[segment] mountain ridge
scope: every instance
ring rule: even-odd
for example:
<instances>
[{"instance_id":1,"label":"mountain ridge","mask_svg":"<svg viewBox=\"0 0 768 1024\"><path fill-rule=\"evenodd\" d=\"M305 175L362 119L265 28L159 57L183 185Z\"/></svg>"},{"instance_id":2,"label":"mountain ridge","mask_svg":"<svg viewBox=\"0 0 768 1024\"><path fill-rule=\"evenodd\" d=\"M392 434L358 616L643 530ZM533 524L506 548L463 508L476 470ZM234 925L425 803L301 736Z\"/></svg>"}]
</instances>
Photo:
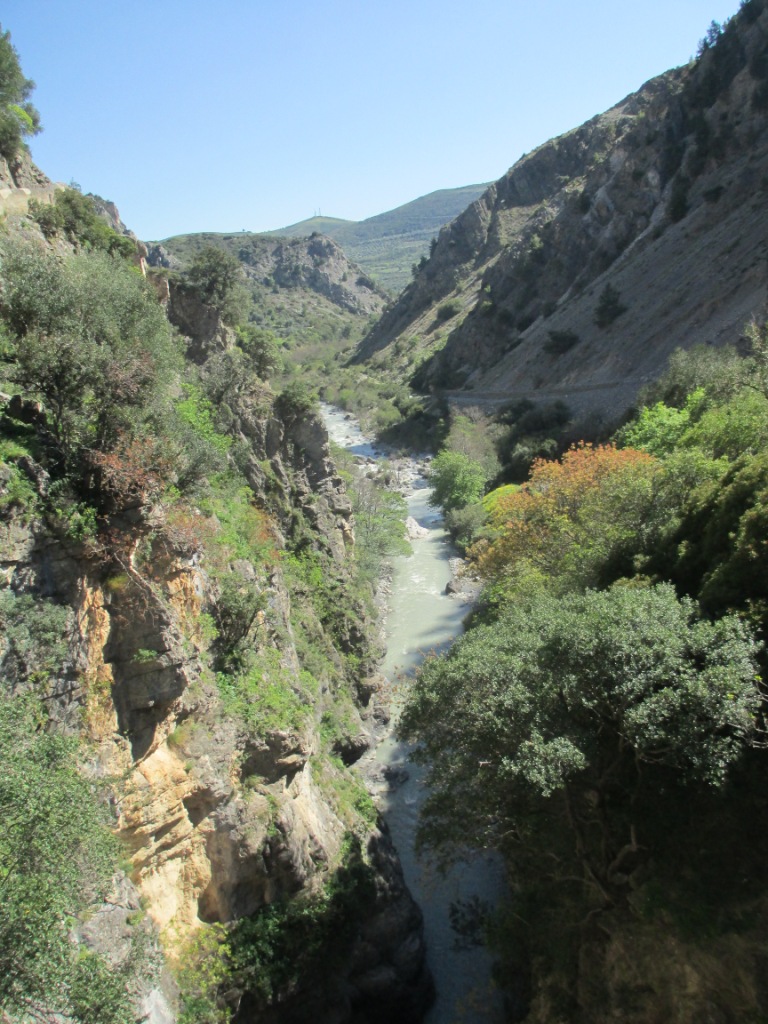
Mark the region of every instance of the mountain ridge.
<instances>
[{"instance_id":1,"label":"mountain ridge","mask_svg":"<svg viewBox=\"0 0 768 1024\"><path fill-rule=\"evenodd\" d=\"M359 221L317 216L265 234L298 237L318 232L332 238L342 246L349 257L389 290L398 292L410 281L412 265L416 265L428 252L431 241L443 226L461 213L467 205L486 190L488 183L463 186L452 189L439 189L387 211Z\"/></svg>"},{"instance_id":2,"label":"mountain ridge","mask_svg":"<svg viewBox=\"0 0 768 1024\"><path fill-rule=\"evenodd\" d=\"M515 397L542 398L555 391L577 412L616 417L633 401L640 385L658 375L674 347L736 340L746 320L763 309L766 300L765 245L760 227L765 217L768 152L766 35L768 12L750 4L750 13L736 16L693 65L654 78L608 111L527 154L439 235L430 258L396 302L361 343L353 361L379 364L423 389L456 392L466 400L497 404ZM613 317L599 325L598 307L606 290L619 293Z\"/></svg>"}]
</instances>

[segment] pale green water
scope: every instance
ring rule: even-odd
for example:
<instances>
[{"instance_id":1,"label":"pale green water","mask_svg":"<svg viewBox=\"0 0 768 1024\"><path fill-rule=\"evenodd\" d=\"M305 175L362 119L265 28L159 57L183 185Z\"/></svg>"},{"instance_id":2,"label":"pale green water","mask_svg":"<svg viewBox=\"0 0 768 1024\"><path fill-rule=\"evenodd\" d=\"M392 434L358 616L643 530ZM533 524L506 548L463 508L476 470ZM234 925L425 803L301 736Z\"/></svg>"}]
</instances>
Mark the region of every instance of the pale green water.
<instances>
[{"instance_id":1,"label":"pale green water","mask_svg":"<svg viewBox=\"0 0 768 1024\"><path fill-rule=\"evenodd\" d=\"M437 999L426 1020L430 1024L499 1024L503 1019L501 999L490 978L490 957L484 948L459 949L448 919L451 902L476 896L493 906L503 889L503 874L498 858L485 854L453 870L447 877L440 876L428 860L417 858L414 848L419 809L425 795L421 770L409 761L409 749L389 736L378 747L374 757L381 763L406 770L408 779L377 798L399 853L407 882L424 915L428 957L437 989ZM460 632L468 607L461 599L445 595L445 586L451 577L449 561L456 553L435 510L428 506L429 491L421 480L419 488L408 497L409 514L430 531L426 537L412 540L413 556L396 559L386 622L387 652L381 670L397 693L401 677L414 669L428 652L446 647ZM375 454L358 430L337 411L326 412L326 423L334 440L364 456Z\"/></svg>"}]
</instances>

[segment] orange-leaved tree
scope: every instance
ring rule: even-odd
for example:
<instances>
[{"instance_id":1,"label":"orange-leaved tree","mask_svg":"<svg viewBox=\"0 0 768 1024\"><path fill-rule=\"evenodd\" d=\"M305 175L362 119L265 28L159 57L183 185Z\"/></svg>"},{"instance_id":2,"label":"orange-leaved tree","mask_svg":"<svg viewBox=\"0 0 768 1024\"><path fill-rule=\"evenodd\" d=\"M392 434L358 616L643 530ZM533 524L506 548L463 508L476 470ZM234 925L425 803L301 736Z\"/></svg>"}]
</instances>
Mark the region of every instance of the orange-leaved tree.
<instances>
[{"instance_id":1,"label":"orange-leaved tree","mask_svg":"<svg viewBox=\"0 0 768 1024\"><path fill-rule=\"evenodd\" d=\"M663 513L656 485L661 473L660 463L646 452L580 443L565 453L560 461L535 460L528 482L516 491L504 494L491 506L491 537L475 546L472 554L481 572L500 596L537 586L544 586L559 593L599 585L632 571L632 555L642 550L658 526Z\"/></svg>"}]
</instances>

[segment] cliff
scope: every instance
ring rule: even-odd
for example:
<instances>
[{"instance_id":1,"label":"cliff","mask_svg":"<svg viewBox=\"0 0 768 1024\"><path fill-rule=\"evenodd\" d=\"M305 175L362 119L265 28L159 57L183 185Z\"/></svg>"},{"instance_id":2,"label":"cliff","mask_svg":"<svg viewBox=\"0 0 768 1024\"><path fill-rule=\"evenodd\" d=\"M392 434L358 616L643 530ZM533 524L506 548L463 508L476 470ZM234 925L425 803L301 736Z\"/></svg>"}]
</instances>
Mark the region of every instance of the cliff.
<instances>
[{"instance_id":1,"label":"cliff","mask_svg":"<svg viewBox=\"0 0 768 1024\"><path fill-rule=\"evenodd\" d=\"M399 299L360 344L354 361L369 361L401 376L411 376L419 388L446 391L460 400L495 406L516 398L565 401L575 413L594 412L612 419L630 405L641 385L657 376L674 348L737 340L747 319L763 310L766 301L765 244L761 228L766 212L765 178L768 165L768 122L765 97L767 11L760 0L750 0L693 64L654 79L610 110L525 156L440 234L429 261Z\"/></svg>"},{"instance_id":2,"label":"cliff","mask_svg":"<svg viewBox=\"0 0 768 1024\"><path fill-rule=\"evenodd\" d=\"M375 1021L420 1019L431 993L418 910L405 888L396 855L361 782L348 766L371 742L377 653L365 598L353 580L354 524L349 500L331 459L324 427L312 411L276 398L265 381L241 374L226 398L226 435L212 424L218 413L202 395L214 374L233 364L232 334L212 308L186 305L182 321L201 369L156 381L175 404L188 395L174 433L161 435L177 463L125 444L127 422L90 463L55 426L51 404L3 393L0 493L2 587L23 630L25 602L67 611L66 656L42 677L30 655L20 670L15 647L0 645L7 693L28 690L42 678L51 727L83 737L90 778L109 780L114 829L130 862L110 898L79 933L88 947L119 963L143 910L170 966L137 993L143 1013L156 1024L172 1020L178 994L200 996L189 977L204 935L209 955L227 963L215 926L237 931L238 922L276 921L286 951L280 962L264 959L258 984L239 973L220 991L201 993L235 1010L239 1021ZM15 336L10 366L11 390L17 392L26 345L46 342L35 334L34 315ZM294 924L304 912L339 927L323 941L298 933ZM86 384L66 398L79 425L92 413ZM2 313L10 320L15 288L6 277ZM82 253L78 266L99 266L97 257ZM124 289L143 287L126 270ZM141 299L155 328L149 293ZM197 480L190 490L181 477L186 470ZM119 359L133 373L128 348ZM54 275L68 259L50 262ZM56 458L66 450L67 470Z\"/></svg>"}]
</instances>

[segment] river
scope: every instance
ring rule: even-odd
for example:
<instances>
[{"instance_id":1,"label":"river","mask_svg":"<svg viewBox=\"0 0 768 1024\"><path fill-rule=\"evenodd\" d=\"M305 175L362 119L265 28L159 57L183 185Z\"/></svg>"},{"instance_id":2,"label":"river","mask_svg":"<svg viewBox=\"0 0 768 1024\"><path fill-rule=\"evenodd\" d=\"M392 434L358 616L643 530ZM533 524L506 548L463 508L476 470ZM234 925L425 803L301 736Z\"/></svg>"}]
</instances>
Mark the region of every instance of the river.
<instances>
[{"instance_id":1,"label":"river","mask_svg":"<svg viewBox=\"0 0 768 1024\"><path fill-rule=\"evenodd\" d=\"M384 766L389 783L374 786L374 795L395 841L409 888L423 911L429 962L437 989L436 1001L426 1018L427 1024L499 1024L503 1019L502 997L491 980L491 959L484 946L463 944L449 924L450 904L475 898L494 906L503 891L501 864L493 854L478 855L442 877L427 857L417 857L414 846L419 810L425 796L422 769L410 762L410 749L388 733L361 766L365 774L381 779ZM443 649L461 632L468 605L465 598L444 593L451 576L450 561L456 554L437 511L429 506L430 490L413 459L404 464L408 513L426 532L412 541L413 555L395 558L385 626L387 649L381 670L393 692L393 712L396 719L398 683L419 665L428 652ZM323 414L331 440L363 458L385 457L341 411L324 405Z\"/></svg>"}]
</instances>

